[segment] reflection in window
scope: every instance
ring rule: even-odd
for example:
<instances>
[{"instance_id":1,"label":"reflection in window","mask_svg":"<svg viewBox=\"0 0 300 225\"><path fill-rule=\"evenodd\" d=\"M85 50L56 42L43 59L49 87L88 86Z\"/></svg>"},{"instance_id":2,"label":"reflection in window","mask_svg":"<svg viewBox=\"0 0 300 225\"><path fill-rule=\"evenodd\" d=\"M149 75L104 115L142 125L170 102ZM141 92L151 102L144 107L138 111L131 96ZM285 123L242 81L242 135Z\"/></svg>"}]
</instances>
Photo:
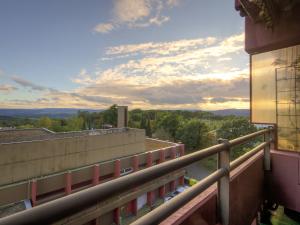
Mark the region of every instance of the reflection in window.
<instances>
[{"instance_id":1,"label":"reflection in window","mask_svg":"<svg viewBox=\"0 0 300 225\"><path fill-rule=\"evenodd\" d=\"M300 151L300 69L300 45L296 46L277 50L265 53L251 55L251 118L253 123L276 123L278 128L278 149L296 151Z\"/></svg>"}]
</instances>

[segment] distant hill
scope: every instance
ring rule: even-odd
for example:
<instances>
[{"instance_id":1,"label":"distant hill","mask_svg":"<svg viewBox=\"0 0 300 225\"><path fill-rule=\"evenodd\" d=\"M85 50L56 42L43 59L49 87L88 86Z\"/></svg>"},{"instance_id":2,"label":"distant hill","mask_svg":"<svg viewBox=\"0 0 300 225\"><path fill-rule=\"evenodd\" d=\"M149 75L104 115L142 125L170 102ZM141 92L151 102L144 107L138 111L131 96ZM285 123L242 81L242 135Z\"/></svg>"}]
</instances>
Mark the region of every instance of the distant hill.
<instances>
[{"instance_id":1,"label":"distant hill","mask_svg":"<svg viewBox=\"0 0 300 225\"><path fill-rule=\"evenodd\" d=\"M235 115L236 116L242 116L249 117L250 115L250 110L248 109L222 109L224 110L220 110L210 111L210 112L216 115L223 116Z\"/></svg>"},{"instance_id":2,"label":"distant hill","mask_svg":"<svg viewBox=\"0 0 300 225\"><path fill-rule=\"evenodd\" d=\"M20 117L33 118L37 118L45 116L47 116L51 118L66 118L71 116L76 115L79 110L81 111L98 112L103 111L101 110L83 109L65 108L46 108L42 109L0 109L0 116L5 117Z\"/></svg>"},{"instance_id":3,"label":"distant hill","mask_svg":"<svg viewBox=\"0 0 300 225\"><path fill-rule=\"evenodd\" d=\"M67 118L77 114L78 111L99 112L104 111L102 110L85 109L63 108L45 108L41 109L0 109L0 118L3 117L18 117L33 118L37 118L45 116L47 116L51 118ZM207 111L216 115L223 116L233 115L238 116L249 116L251 112L247 109L222 109L224 110ZM198 110L193 110L196 111Z\"/></svg>"}]
</instances>

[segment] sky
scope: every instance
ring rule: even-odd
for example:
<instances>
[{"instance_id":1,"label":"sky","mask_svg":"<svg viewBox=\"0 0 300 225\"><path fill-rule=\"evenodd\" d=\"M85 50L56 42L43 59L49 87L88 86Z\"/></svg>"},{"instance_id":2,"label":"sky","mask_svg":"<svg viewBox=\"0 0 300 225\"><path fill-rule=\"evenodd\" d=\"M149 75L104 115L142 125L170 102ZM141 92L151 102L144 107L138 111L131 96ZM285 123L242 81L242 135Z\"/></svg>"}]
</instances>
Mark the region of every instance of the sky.
<instances>
[{"instance_id":1,"label":"sky","mask_svg":"<svg viewBox=\"0 0 300 225\"><path fill-rule=\"evenodd\" d=\"M0 108L81 108L102 109L114 104L127 105L131 108L154 109L188 109L211 110L231 108L249 108L249 57L244 50L244 21L235 10L233 0L25 0L0 0Z\"/></svg>"}]
</instances>

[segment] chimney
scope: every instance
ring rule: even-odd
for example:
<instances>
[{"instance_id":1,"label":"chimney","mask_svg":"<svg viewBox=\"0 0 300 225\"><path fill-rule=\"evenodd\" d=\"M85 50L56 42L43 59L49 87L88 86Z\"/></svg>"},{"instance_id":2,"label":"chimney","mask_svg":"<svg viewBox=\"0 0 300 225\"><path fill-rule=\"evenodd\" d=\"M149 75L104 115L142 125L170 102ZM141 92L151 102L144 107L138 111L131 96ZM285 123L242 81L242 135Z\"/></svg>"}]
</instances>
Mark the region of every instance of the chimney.
<instances>
[{"instance_id":1,"label":"chimney","mask_svg":"<svg viewBox=\"0 0 300 225\"><path fill-rule=\"evenodd\" d=\"M118 113L118 118L117 127L119 128L128 127L128 106L119 106L117 107Z\"/></svg>"}]
</instances>

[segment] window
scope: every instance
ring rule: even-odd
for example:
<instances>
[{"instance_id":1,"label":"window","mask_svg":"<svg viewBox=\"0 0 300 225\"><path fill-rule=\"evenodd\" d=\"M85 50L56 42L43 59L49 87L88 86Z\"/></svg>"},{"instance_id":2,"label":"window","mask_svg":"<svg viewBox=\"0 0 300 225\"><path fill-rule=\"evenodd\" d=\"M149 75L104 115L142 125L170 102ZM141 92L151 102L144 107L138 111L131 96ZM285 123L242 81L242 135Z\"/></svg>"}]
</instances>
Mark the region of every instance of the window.
<instances>
[{"instance_id":1,"label":"window","mask_svg":"<svg viewBox=\"0 0 300 225\"><path fill-rule=\"evenodd\" d=\"M264 53L252 55L251 58L251 119L253 123L270 123L277 124L278 130L278 148L284 150L300 151L300 146L298 143L300 140L300 45L295 46Z\"/></svg>"}]
</instances>

